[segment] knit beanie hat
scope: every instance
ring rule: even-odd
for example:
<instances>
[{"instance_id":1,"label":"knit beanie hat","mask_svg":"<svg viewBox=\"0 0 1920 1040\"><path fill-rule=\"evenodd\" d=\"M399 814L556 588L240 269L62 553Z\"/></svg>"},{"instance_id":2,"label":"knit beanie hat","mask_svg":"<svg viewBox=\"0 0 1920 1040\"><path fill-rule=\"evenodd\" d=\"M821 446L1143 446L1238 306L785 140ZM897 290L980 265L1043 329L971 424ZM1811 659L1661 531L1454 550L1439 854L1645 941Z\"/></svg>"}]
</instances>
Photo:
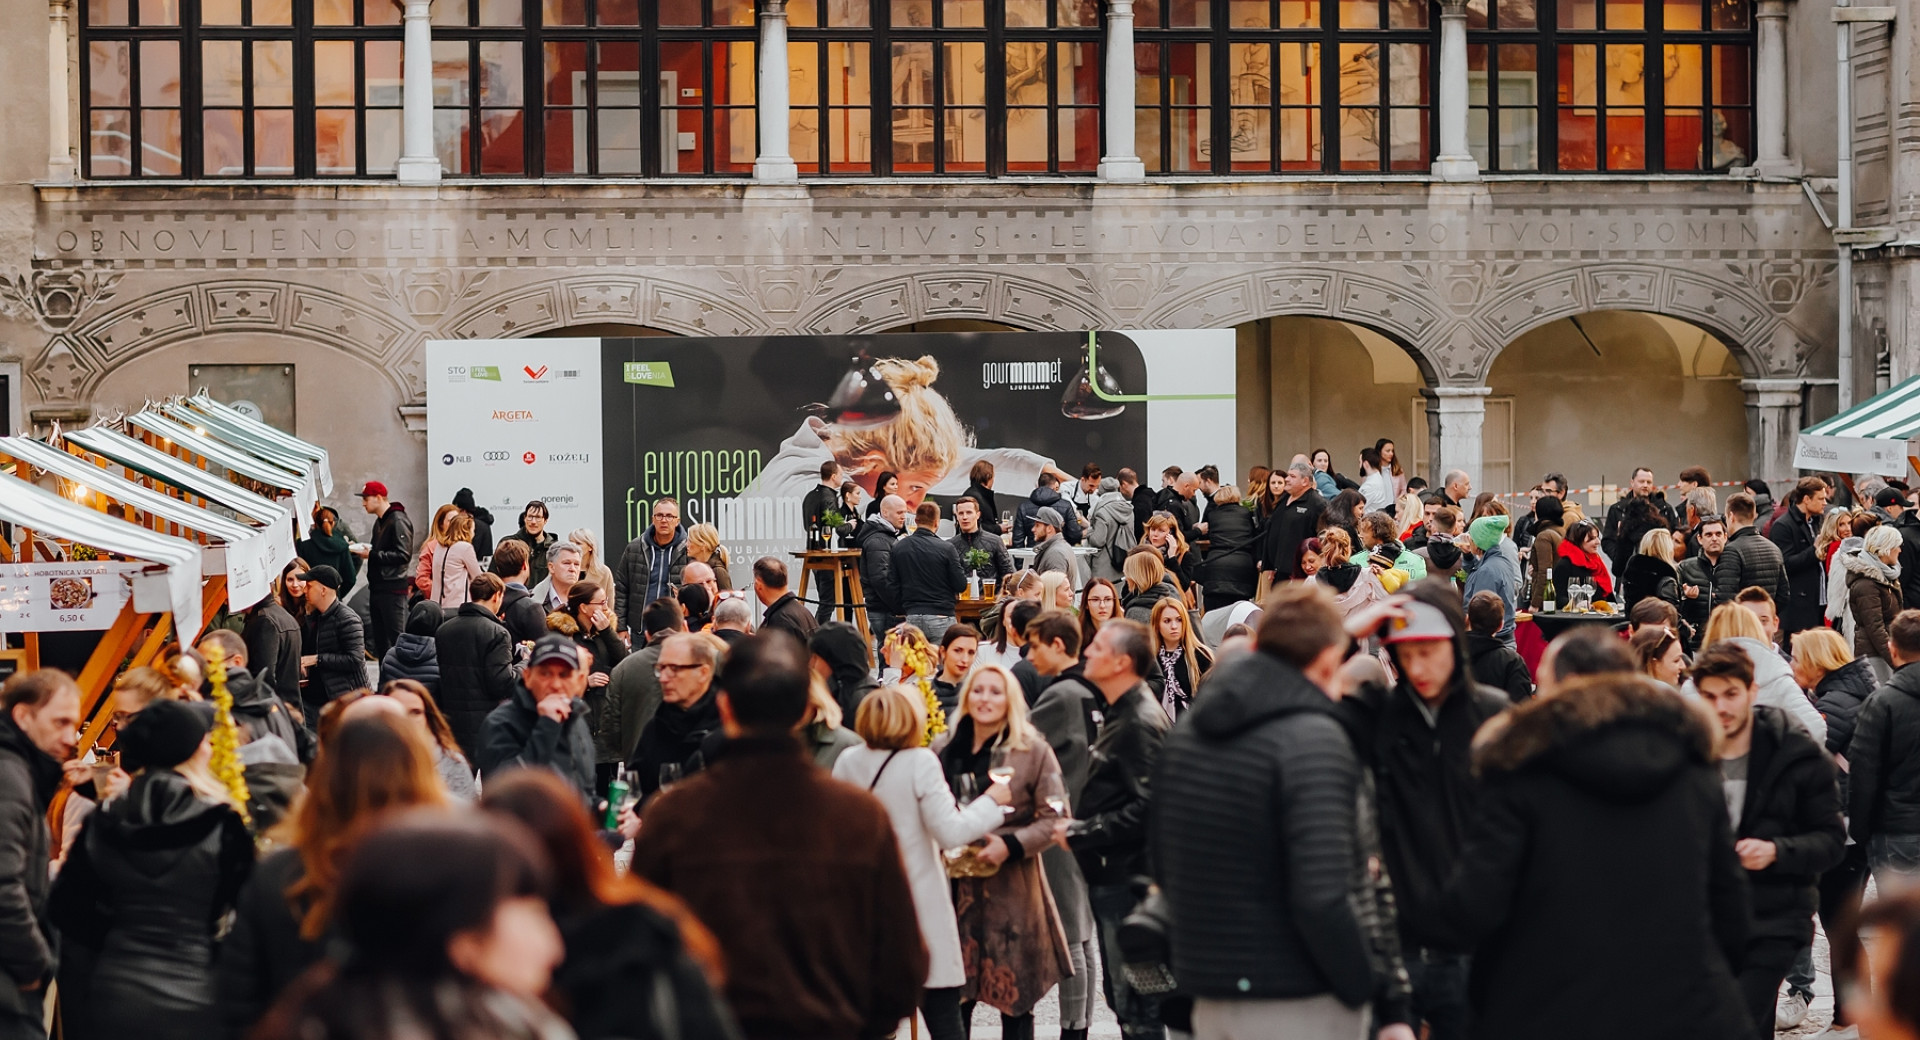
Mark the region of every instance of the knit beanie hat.
<instances>
[{"instance_id":1,"label":"knit beanie hat","mask_svg":"<svg viewBox=\"0 0 1920 1040\"><path fill-rule=\"evenodd\" d=\"M1499 542L1506 533L1509 521L1507 516L1490 515L1477 518L1470 524L1469 535L1474 545L1483 551L1490 549Z\"/></svg>"},{"instance_id":2,"label":"knit beanie hat","mask_svg":"<svg viewBox=\"0 0 1920 1040\"><path fill-rule=\"evenodd\" d=\"M120 729L117 744L122 753L122 766L130 773L143 769L172 768L190 759L210 732L214 722L214 709L211 703L174 700L156 700L136 714Z\"/></svg>"}]
</instances>

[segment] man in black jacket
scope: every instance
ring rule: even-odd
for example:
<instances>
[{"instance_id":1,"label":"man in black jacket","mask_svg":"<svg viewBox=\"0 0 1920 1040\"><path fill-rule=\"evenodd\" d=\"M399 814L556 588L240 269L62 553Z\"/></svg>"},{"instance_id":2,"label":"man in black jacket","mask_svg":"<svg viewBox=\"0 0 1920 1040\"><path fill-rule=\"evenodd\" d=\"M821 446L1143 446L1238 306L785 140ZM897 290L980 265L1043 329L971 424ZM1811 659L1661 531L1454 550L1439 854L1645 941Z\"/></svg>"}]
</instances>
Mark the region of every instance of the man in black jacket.
<instances>
[{"instance_id":1,"label":"man in black jacket","mask_svg":"<svg viewBox=\"0 0 1920 1040\"><path fill-rule=\"evenodd\" d=\"M1259 541L1259 570L1273 573L1273 583L1292 579L1299 545L1304 540L1314 535L1316 524L1327 503L1314 488L1313 469L1307 462L1294 462L1288 469L1284 478L1285 497L1267 519Z\"/></svg>"},{"instance_id":2,"label":"man in black jacket","mask_svg":"<svg viewBox=\"0 0 1920 1040\"><path fill-rule=\"evenodd\" d=\"M47 914L52 853L47 814L52 799L62 784L63 764L73 755L81 717L81 690L68 675L50 668L13 675L0 693L0 831L0 1040L44 1040L43 999L57 964L57 938Z\"/></svg>"},{"instance_id":3,"label":"man in black jacket","mask_svg":"<svg viewBox=\"0 0 1920 1040\"><path fill-rule=\"evenodd\" d=\"M1012 544L1016 548L1033 546L1038 540L1032 529L1039 510L1048 507L1055 509L1064 520L1060 530L1068 544L1079 544L1082 530L1078 516L1071 503L1058 492L1059 481L1053 474L1043 471L1038 478L1036 489L1018 507L1013 523Z\"/></svg>"},{"instance_id":4,"label":"man in black jacket","mask_svg":"<svg viewBox=\"0 0 1920 1040\"><path fill-rule=\"evenodd\" d=\"M1871 873L1885 885L1920 881L1920 610L1902 610L1888 626L1890 650L1896 670L1890 681L1873 692L1858 711L1847 753L1849 764L1849 833L1856 842L1867 847Z\"/></svg>"},{"instance_id":5,"label":"man in black jacket","mask_svg":"<svg viewBox=\"0 0 1920 1040\"><path fill-rule=\"evenodd\" d=\"M588 805L593 805L599 794L595 789L594 750L583 694L591 662L587 652L565 636L552 633L536 643L525 675L514 685L510 698L487 715L481 733L477 765L485 781L516 768L550 768L574 786Z\"/></svg>"},{"instance_id":6,"label":"man in black jacket","mask_svg":"<svg viewBox=\"0 0 1920 1040\"><path fill-rule=\"evenodd\" d=\"M682 777L698 772L704 765L703 749L719 739L721 725L713 683L722 656L705 635L681 632L665 638L654 667L661 687L662 702L641 734L628 762L642 796L651 794L663 785L662 767L679 767Z\"/></svg>"},{"instance_id":7,"label":"man in black jacket","mask_svg":"<svg viewBox=\"0 0 1920 1040\"><path fill-rule=\"evenodd\" d=\"M1729 497L1726 508L1728 539L1714 570L1714 607L1733 601L1742 589L1758 586L1773 595L1776 603L1786 602L1789 590L1783 557L1778 547L1762 535L1756 527L1757 505L1752 494L1742 492Z\"/></svg>"},{"instance_id":8,"label":"man in black jacket","mask_svg":"<svg viewBox=\"0 0 1920 1040\"><path fill-rule=\"evenodd\" d=\"M1698 551L1678 564L1678 580L1681 595L1679 613L1684 625L1683 633L1689 652L1696 651L1717 596L1715 569L1727 545L1726 520L1717 514L1707 514L1701 518L1694 530L1692 540Z\"/></svg>"},{"instance_id":9,"label":"man in black jacket","mask_svg":"<svg viewBox=\"0 0 1920 1040\"><path fill-rule=\"evenodd\" d=\"M1144 678L1155 666L1147 626L1121 618L1105 623L1087 649L1083 675L1105 701L1104 720L1090 754L1089 775L1066 838L1087 882L1105 976L1105 994L1127 1040L1159 1040L1163 1036L1158 997L1134 991L1121 968L1125 959L1119 944L1120 924L1137 903L1131 880L1147 871L1146 824L1152 774L1170 723L1147 689Z\"/></svg>"},{"instance_id":10,"label":"man in black jacket","mask_svg":"<svg viewBox=\"0 0 1920 1040\"><path fill-rule=\"evenodd\" d=\"M314 617L314 654L302 656L302 666L307 674L303 709L316 726L320 708L337 696L368 685L365 647L360 618L340 597L342 579L336 569L322 565L303 573L300 579L306 582L306 605Z\"/></svg>"},{"instance_id":11,"label":"man in black jacket","mask_svg":"<svg viewBox=\"0 0 1920 1040\"><path fill-rule=\"evenodd\" d=\"M1156 495L1153 490L1141 485L1137 474L1132 468L1122 468L1117 473L1120 494L1131 502L1133 514L1132 542L1138 542L1142 536L1145 525L1154 511Z\"/></svg>"},{"instance_id":12,"label":"man in black jacket","mask_svg":"<svg viewBox=\"0 0 1920 1040\"><path fill-rule=\"evenodd\" d=\"M499 614L514 643L534 642L546 634L545 614L539 601L533 596L528 582L531 576L527 543L514 539L506 539L497 544L489 565L489 571L506 583Z\"/></svg>"},{"instance_id":13,"label":"man in black jacket","mask_svg":"<svg viewBox=\"0 0 1920 1040\"><path fill-rule=\"evenodd\" d=\"M821 464L819 483L804 496L802 502L803 525L809 550L826 548L833 533L825 523L824 517L828 512L841 513L844 509L840 494L841 470L837 460L829 459ZM831 618L837 596L836 582L823 582L818 594L819 604L816 613L816 620L823 623Z\"/></svg>"},{"instance_id":14,"label":"man in black jacket","mask_svg":"<svg viewBox=\"0 0 1920 1040\"><path fill-rule=\"evenodd\" d=\"M1197 1036L1360 1037L1377 987L1368 939L1352 900L1355 864L1362 861L1356 814L1363 770L1324 688L1338 673L1348 642L1333 597L1323 589L1288 585L1266 608L1254 653L1238 654L1218 665L1183 723L1168 736L1155 772L1150 821L1154 865L1173 918L1172 965L1182 993L1194 997L1193 1022Z\"/></svg>"},{"instance_id":15,"label":"man in black jacket","mask_svg":"<svg viewBox=\"0 0 1920 1040\"><path fill-rule=\"evenodd\" d=\"M311 761L318 749L311 734L295 719L288 706L270 687L249 673L247 648L240 636L228 629L215 628L207 632L197 646L203 656L211 656L208 652L216 647L223 659L226 685L232 699L231 714L237 725L247 731L242 744L249 744L266 736L278 737L285 745L286 750L304 764Z\"/></svg>"},{"instance_id":16,"label":"man in black jacket","mask_svg":"<svg viewBox=\"0 0 1920 1040\"><path fill-rule=\"evenodd\" d=\"M1458 859L1467 823L1474 814L1479 792L1471 771L1472 740L1482 724L1510 706L1506 695L1472 680L1459 595L1448 580L1430 578L1407 587L1412 604L1383 606L1355 619L1356 637L1380 632L1400 678L1390 687L1371 683L1340 703L1363 761L1374 773L1380 808L1380 829L1386 869L1393 880L1403 949L1412 983L1412 1011L1429 1025L1431 1040L1460 1040L1468 1034L1468 960L1439 919L1438 899Z\"/></svg>"},{"instance_id":17,"label":"man in black jacket","mask_svg":"<svg viewBox=\"0 0 1920 1040\"><path fill-rule=\"evenodd\" d=\"M520 677L514 665L512 639L496 613L505 591L497 576L483 574L472 580L470 591L473 598L442 624L435 634L436 655L441 672L437 700L461 749L472 763L480 750L481 732L488 715L514 695Z\"/></svg>"},{"instance_id":18,"label":"man in black jacket","mask_svg":"<svg viewBox=\"0 0 1920 1040\"><path fill-rule=\"evenodd\" d=\"M761 631L778 630L788 632L804 647L820 624L790 590L786 564L776 557L761 557L753 566L753 585L755 596L764 609L759 626Z\"/></svg>"},{"instance_id":19,"label":"man in black jacket","mask_svg":"<svg viewBox=\"0 0 1920 1040\"><path fill-rule=\"evenodd\" d=\"M1504 606L1497 593L1485 590L1476 593L1466 605L1467 630L1466 640L1472 674L1475 681L1485 686L1504 691L1512 702L1517 704L1530 698L1534 692L1530 672L1514 648L1495 637L1504 622Z\"/></svg>"},{"instance_id":20,"label":"man in black jacket","mask_svg":"<svg viewBox=\"0 0 1920 1040\"><path fill-rule=\"evenodd\" d=\"M270 686L275 694L291 707L298 708L300 703L299 684L300 680L301 634L298 620L280 603L280 582L276 581L272 592L248 612L241 634L250 661L255 662L260 680Z\"/></svg>"},{"instance_id":21,"label":"man in black jacket","mask_svg":"<svg viewBox=\"0 0 1920 1040\"><path fill-rule=\"evenodd\" d=\"M963 496L953 505L956 533L949 542L961 556L964 564L966 553L976 549L986 553L990 561L978 571L984 577L991 577L997 582L1013 572L1015 568L1001 536L982 528L983 515L977 499Z\"/></svg>"},{"instance_id":22,"label":"man in black jacket","mask_svg":"<svg viewBox=\"0 0 1920 1040\"><path fill-rule=\"evenodd\" d=\"M1789 494L1787 510L1772 525L1768 537L1781 551L1786 578L1787 596L1777 597L1783 636L1790 639L1793 634L1823 624L1827 584L1823 555L1816 546L1815 540L1832 491L1823 479L1811 476L1802 479Z\"/></svg>"},{"instance_id":23,"label":"man in black jacket","mask_svg":"<svg viewBox=\"0 0 1920 1040\"><path fill-rule=\"evenodd\" d=\"M1752 662L1743 649L1725 643L1707 647L1695 659L1689 676L1703 701L1715 712L1722 734L1719 765L1736 851L1749 878L1754 923L1738 979L1759 1040L1773 1037L1776 1001L1780 986L1796 956L1812 939L1818 875L1841 862L1845 838L1834 763L1806 731L1779 709L1755 705Z\"/></svg>"},{"instance_id":24,"label":"man in black jacket","mask_svg":"<svg viewBox=\"0 0 1920 1040\"><path fill-rule=\"evenodd\" d=\"M1887 488L1876 499L1877 503L1884 502L1880 510L1891 516L1891 525L1902 534L1902 546L1899 558L1901 569L1902 604L1905 609L1920 609L1920 511L1906 505L1904 498L1897 489Z\"/></svg>"},{"instance_id":25,"label":"man in black jacket","mask_svg":"<svg viewBox=\"0 0 1920 1040\"><path fill-rule=\"evenodd\" d=\"M915 531L893 544L890 563L891 598L906 621L918 627L933 645L939 645L947 629L956 622L957 597L967 588L967 580L958 549L938 536L940 509L937 503L927 499L915 510Z\"/></svg>"},{"instance_id":26,"label":"man in black jacket","mask_svg":"<svg viewBox=\"0 0 1920 1040\"><path fill-rule=\"evenodd\" d=\"M879 511L860 526L855 535L856 546L862 554L859 563L871 634L877 642L897 622L899 611L894 595L894 584L891 577L891 554L895 543L903 531L909 512L905 500L897 495L889 495L881 500Z\"/></svg>"},{"instance_id":27,"label":"man in black jacket","mask_svg":"<svg viewBox=\"0 0 1920 1040\"><path fill-rule=\"evenodd\" d=\"M367 549L356 553L366 557L371 619L370 645L375 659L382 658L403 632L407 608L407 592L415 570L413 526L403 504L389 500L387 487L379 481L368 481L359 492L365 511L375 517Z\"/></svg>"}]
</instances>

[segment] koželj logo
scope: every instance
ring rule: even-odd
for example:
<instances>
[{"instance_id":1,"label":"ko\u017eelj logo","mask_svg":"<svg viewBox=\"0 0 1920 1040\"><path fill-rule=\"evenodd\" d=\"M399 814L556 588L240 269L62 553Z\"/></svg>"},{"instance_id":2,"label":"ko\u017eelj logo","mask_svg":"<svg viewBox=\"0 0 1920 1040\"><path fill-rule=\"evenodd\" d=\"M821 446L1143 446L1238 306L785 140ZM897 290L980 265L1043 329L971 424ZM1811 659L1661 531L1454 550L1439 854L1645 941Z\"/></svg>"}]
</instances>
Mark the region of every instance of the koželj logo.
<instances>
[{"instance_id":1,"label":"ko\u017eelj logo","mask_svg":"<svg viewBox=\"0 0 1920 1040\"><path fill-rule=\"evenodd\" d=\"M654 386L671 388L675 386L670 362L626 362L623 366L624 381L629 384Z\"/></svg>"}]
</instances>

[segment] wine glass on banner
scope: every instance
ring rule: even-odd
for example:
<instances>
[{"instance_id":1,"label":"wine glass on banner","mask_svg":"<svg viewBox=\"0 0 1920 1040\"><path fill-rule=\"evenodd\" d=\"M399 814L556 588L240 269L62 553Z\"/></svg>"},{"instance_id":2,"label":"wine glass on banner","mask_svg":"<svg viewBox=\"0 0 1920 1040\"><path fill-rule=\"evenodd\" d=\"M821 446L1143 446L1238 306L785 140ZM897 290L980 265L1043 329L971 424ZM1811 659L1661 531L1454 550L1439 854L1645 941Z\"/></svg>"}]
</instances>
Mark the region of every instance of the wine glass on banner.
<instances>
[{"instance_id":1,"label":"wine glass on banner","mask_svg":"<svg viewBox=\"0 0 1920 1040\"><path fill-rule=\"evenodd\" d=\"M1008 753L1006 747L996 747L992 753L988 774L992 783L999 785L1010 785L1014 777L1015 771L1008 759ZM1002 805L1001 810L1004 815L1012 815L1016 809L1011 805Z\"/></svg>"}]
</instances>

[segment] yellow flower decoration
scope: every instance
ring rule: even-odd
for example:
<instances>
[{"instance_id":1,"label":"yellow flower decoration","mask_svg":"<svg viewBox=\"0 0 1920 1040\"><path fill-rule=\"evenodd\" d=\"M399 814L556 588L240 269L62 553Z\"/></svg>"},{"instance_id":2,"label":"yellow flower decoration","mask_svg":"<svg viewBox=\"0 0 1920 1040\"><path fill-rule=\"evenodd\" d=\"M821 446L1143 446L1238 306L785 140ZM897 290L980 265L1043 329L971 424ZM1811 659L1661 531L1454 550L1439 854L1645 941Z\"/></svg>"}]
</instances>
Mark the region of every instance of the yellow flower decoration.
<instances>
[{"instance_id":1,"label":"yellow flower decoration","mask_svg":"<svg viewBox=\"0 0 1920 1040\"><path fill-rule=\"evenodd\" d=\"M205 650L216 718L211 733L211 772L228 790L244 822L251 828L252 822L248 808L250 794L244 778L244 768L238 756L239 741L237 727L232 715L232 696L227 687L227 675L223 655L217 646L208 646Z\"/></svg>"},{"instance_id":2,"label":"yellow flower decoration","mask_svg":"<svg viewBox=\"0 0 1920 1040\"><path fill-rule=\"evenodd\" d=\"M931 682L934 671L933 656L930 644L917 630L902 626L889 631L883 645L883 655L897 648L901 654L902 682L911 682L920 689L925 704L927 720L922 746L930 745L934 738L948 729L946 719Z\"/></svg>"}]
</instances>

